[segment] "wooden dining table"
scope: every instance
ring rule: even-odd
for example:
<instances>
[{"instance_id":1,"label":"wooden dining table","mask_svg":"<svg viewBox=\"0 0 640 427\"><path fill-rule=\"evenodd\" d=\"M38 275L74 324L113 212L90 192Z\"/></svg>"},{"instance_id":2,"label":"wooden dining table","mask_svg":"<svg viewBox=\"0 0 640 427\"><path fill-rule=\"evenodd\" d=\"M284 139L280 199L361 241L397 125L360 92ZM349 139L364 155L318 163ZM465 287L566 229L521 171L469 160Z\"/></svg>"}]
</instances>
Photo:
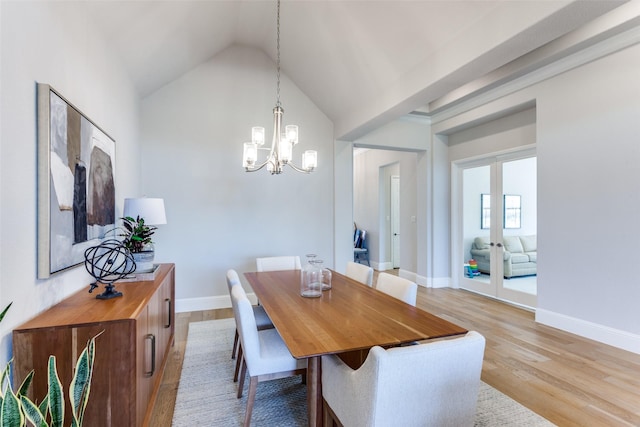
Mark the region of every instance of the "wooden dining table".
<instances>
[{"instance_id":1,"label":"wooden dining table","mask_svg":"<svg viewBox=\"0 0 640 427\"><path fill-rule=\"evenodd\" d=\"M308 360L307 377L307 391L309 426L322 426L321 356L332 354L343 355L366 351L374 346L390 347L421 340L432 339L464 334L467 330L446 320L394 298L336 272L332 272L332 289L323 292L320 298L307 298L300 295L300 270L287 270L264 272L248 272L244 274L256 295L294 358Z\"/></svg>"}]
</instances>

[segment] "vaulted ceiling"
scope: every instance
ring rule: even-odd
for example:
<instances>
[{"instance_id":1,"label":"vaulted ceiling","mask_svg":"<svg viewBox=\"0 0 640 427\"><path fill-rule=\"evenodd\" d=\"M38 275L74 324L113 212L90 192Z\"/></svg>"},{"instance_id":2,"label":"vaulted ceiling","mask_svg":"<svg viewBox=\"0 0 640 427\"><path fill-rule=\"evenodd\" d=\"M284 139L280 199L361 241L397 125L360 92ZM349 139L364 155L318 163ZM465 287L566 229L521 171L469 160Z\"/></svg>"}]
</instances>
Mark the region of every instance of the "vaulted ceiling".
<instances>
[{"instance_id":1,"label":"vaulted ceiling","mask_svg":"<svg viewBox=\"0 0 640 427\"><path fill-rule=\"evenodd\" d=\"M334 122L337 137L356 136L377 123L418 109L427 113L459 99L450 94L485 78L493 72L569 33L627 2L622 0L559 1L553 0L283 0L281 7L281 70ZM229 47L235 45L251 46L263 51L276 62L276 0L184 0L140 1L96 0L82 3L94 17L96 25L121 58L141 97L146 96Z\"/></svg>"}]
</instances>

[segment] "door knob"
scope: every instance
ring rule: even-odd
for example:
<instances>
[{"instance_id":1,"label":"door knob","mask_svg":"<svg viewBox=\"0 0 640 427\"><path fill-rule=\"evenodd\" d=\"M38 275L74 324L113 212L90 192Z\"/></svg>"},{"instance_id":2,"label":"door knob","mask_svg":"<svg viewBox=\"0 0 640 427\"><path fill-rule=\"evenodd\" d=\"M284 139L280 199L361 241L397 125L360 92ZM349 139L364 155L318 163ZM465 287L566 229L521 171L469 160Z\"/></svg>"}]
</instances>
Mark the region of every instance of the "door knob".
<instances>
[{"instance_id":1,"label":"door knob","mask_svg":"<svg viewBox=\"0 0 640 427\"><path fill-rule=\"evenodd\" d=\"M503 247L502 243L497 243L496 246L499 247Z\"/></svg>"}]
</instances>

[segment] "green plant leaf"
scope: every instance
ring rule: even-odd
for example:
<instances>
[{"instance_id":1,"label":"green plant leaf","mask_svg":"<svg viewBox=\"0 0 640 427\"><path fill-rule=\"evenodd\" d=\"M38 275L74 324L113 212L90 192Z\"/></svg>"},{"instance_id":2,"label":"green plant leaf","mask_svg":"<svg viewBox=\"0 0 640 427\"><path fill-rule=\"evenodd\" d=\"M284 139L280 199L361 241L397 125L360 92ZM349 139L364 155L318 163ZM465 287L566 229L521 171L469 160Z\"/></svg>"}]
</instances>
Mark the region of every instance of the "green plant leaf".
<instances>
[{"instance_id":1,"label":"green plant leaf","mask_svg":"<svg viewBox=\"0 0 640 427\"><path fill-rule=\"evenodd\" d=\"M32 382L34 375L35 370L31 370L27 376L26 376L18 390L17 396L23 396L27 395L28 390Z\"/></svg>"},{"instance_id":2,"label":"green plant leaf","mask_svg":"<svg viewBox=\"0 0 640 427\"><path fill-rule=\"evenodd\" d=\"M25 396L20 396L20 402L25 415L27 420L37 427L48 427L45 416L41 411L39 407L35 405L32 401Z\"/></svg>"},{"instance_id":3,"label":"green plant leaf","mask_svg":"<svg viewBox=\"0 0 640 427\"><path fill-rule=\"evenodd\" d=\"M20 407L20 402L11 388L9 388L2 402L0 414L0 425L3 427L20 427L25 424L24 417Z\"/></svg>"},{"instance_id":4,"label":"green plant leaf","mask_svg":"<svg viewBox=\"0 0 640 427\"><path fill-rule=\"evenodd\" d=\"M12 302L7 305L7 306L0 314L0 323L5 316L7 312L11 306L13 302Z\"/></svg>"},{"instance_id":5,"label":"green plant leaf","mask_svg":"<svg viewBox=\"0 0 640 427\"><path fill-rule=\"evenodd\" d=\"M39 408L40 412L46 417L48 412L49 400L49 395L48 392L41 403L40 402Z\"/></svg>"},{"instance_id":6,"label":"green plant leaf","mask_svg":"<svg viewBox=\"0 0 640 427\"><path fill-rule=\"evenodd\" d=\"M49 407L49 411L51 416L51 427L62 427L64 422L64 397L61 383L58 376L56 366L56 360L55 356L50 356L48 366Z\"/></svg>"},{"instance_id":7,"label":"green plant leaf","mask_svg":"<svg viewBox=\"0 0 640 427\"><path fill-rule=\"evenodd\" d=\"M0 397L4 397L6 393L7 389L11 388L10 387L9 375L10 369L11 364L13 359L11 359L6 365L1 377L0 378Z\"/></svg>"},{"instance_id":8,"label":"green plant leaf","mask_svg":"<svg viewBox=\"0 0 640 427\"><path fill-rule=\"evenodd\" d=\"M84 414L89 396L94 362L95 360L95 339L105 331L102 331L88 341L87 345L81 354L76 364L75 374L70 387L70 395L73 419L72 424L73 427L78 427L82 425Z\"/></svg>"}]
</instances>

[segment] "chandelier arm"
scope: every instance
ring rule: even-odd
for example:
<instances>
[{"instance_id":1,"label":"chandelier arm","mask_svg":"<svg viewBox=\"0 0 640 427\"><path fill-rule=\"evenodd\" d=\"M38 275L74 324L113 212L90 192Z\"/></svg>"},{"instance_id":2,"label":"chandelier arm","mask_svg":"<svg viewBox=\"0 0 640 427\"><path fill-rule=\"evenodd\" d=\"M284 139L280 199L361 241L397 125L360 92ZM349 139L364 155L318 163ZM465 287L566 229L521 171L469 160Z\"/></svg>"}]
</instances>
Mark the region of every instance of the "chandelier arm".
<instances>
[{"instance_id":1,"label":"chandelier arm","mask_svg":"<svg viewBox=\"0 0 640 427\"><path fill-rule=\"evenodd\" d=\"M251 168L247 167L245 167L246 172L253 172L258 171L265 167L269 162L270 158L267 158L265 161L256 167Z\"/></svg>"},{"instance_id":2,"label":"chandelier arm","mask_svg":"<svg viewBox=\"0 0 640 427\"><path fill-rule=\"evenodd\" d=\"M295 170L302 173L310 174L313 170L314 169L309 170L301 168L297 166L292 162L288 162L287 165L291 167Z\"/></svg>"}]
</instances>

